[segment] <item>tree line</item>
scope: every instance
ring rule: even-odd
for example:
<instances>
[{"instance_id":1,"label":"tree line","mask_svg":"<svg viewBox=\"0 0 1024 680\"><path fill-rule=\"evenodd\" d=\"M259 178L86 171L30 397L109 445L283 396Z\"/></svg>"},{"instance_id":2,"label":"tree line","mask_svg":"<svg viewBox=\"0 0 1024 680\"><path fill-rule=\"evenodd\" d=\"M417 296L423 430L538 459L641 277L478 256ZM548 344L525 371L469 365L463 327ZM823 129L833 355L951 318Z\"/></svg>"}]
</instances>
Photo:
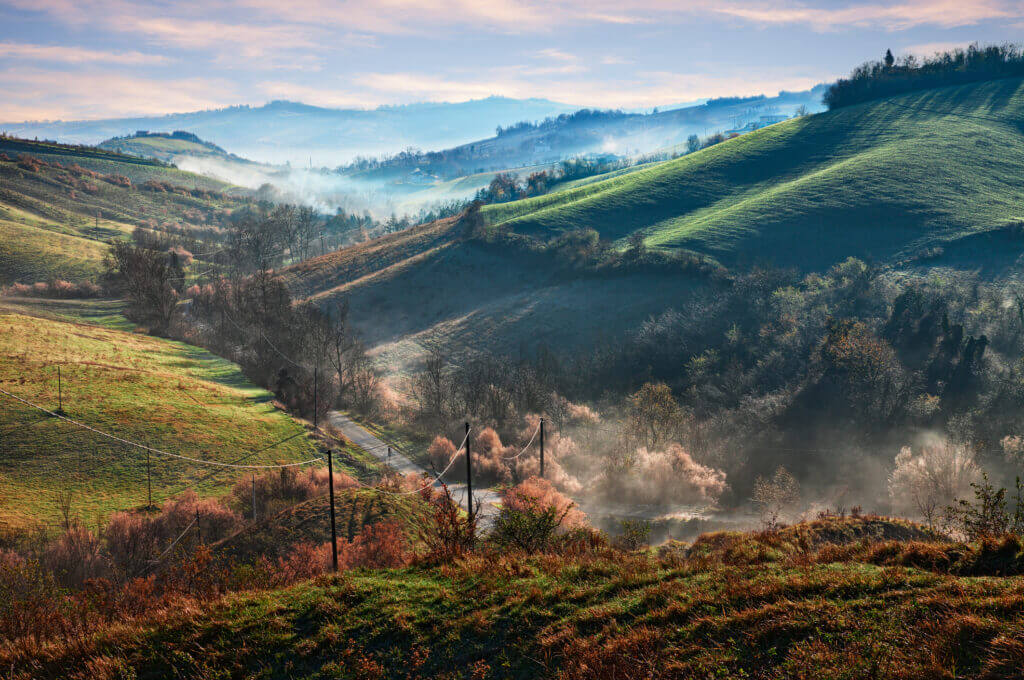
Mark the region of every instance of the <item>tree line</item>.
<instances>
[{"instance_id":1,"label":"tree line","mask_svg":"<svg viewBox=\"0 0 1024 680\"><path fill-rule=\"evenodd\" d=\"M823 100L830 110L880 98L908 92L1003 78L1024 76L1024 53L1019 45L1008 44L980 46L975 42L965 49L959 48L938 53L930 57L919 58L913 54L895 58L888 49L882 60L866 62L854 69L850 76L838 80L827 89Z\"/></svg>"}]
</instances>

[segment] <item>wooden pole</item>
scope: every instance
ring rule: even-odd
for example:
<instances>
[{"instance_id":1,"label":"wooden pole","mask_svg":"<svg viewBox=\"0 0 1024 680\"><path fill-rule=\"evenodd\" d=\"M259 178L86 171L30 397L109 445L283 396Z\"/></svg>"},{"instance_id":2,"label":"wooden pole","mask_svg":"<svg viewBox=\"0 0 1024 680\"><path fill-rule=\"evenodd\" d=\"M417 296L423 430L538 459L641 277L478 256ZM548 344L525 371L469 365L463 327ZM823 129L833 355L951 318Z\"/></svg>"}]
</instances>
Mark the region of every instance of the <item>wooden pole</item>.
<instances>
[{"instance_id":1,"label":"wooden pole","mask_svg":"<svg viewBox=\"0 0 1024 680\"><path fill-rule=\"evenodd\" d=\"M544 476L544 461L545 463L544 454L545 451L544 446L544 419L541 417L539 426L540 430L539 434L540 438L540 477L543 478Z\"/></svg>"},{"instance_id":2,"label":"wooden pole","mask_svg":"<svg viewBox=\"0 0 1024 680\"><path fill-rule=\"evenodd\" d=\"M328 449L329 485L330 507L331 540L332 556L332 565L334 573L338 571L338 561L337 542L336 527L335 502L332 453L332 449Z\"/></svg>"},{"instance_id":3,"label":"wooden pole","mask_svg":"<svg viewBox=\"0 0 1024 680\"><path fill-rule=\"evenodd\" d=\"M472 491L471 447L469 434L470 432L470 424L466 421L465 426L466 438L465 442L466 450L466 465L467 487L467 509L470 521L471 523L474 517L474 513Z\"/></svg>"},{"instance_id":4,"label":"wooden pole","mask_svg":"<svg viewBox=\"0 0 1024 680\"><path fill-rule=\"evenodd\" d=\"M148 501L147 508L151 508L153 506L152 499L151 471L151 451L147 446L147 477L148 497Z\"/></svg>"},{"instance_id":5,"label":"wooden pole","mask_svg":"<svg viewBox=\"0 0 1024 680\"><path fill-rule=\"evenodd\" d=\"M314 367L314 429L317 429L318 425L318 367Z\"/></svg>"}]
</instances>

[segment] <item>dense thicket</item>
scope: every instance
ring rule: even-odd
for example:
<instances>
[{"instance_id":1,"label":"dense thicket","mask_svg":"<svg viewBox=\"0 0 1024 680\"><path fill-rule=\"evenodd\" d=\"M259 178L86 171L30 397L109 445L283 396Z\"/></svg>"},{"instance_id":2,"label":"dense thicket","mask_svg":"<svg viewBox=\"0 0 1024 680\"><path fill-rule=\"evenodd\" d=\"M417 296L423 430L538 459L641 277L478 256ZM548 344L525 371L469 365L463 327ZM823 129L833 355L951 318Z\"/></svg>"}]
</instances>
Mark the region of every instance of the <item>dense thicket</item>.
<instances>
[{"instance_id":1,"label":"dense thicket","mask_svg":"<svg viewBox=\"0 0 1024 680\"><path fill-rule=\"evenodd\" d=\"M830 110L888 96L914 91L1000 78L1024 76L1024 53L1018 45L995 45L981 46L973 44L966 49L956 49L921 59L911 54L895 60L889 52L884 59L865 63L855 69L848 78L841 78L827 90L823 100Z\"/></svg>"}]
</instances>

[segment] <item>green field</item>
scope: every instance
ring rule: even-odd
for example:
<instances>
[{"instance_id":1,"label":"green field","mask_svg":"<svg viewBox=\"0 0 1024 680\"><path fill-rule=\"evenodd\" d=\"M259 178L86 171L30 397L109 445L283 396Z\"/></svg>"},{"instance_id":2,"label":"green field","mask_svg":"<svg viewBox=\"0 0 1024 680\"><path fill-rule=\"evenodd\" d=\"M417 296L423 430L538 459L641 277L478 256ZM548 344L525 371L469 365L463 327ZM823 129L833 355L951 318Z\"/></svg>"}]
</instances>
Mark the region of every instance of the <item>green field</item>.
<instances>
[{"instance_id":1,"label":"green field","mask_svg":"<svg viewBox=\"0 0 1024 680\"><path fill-rule=\"evenodd\" d=\"M271 394L249 383L237 366L196 347L101 326L57 320L79 318L114 326L122 323L112 303L67 301L43 304L47 319L11 313L8 305L30 304L4 301L8 311L0 307L0 388L51 410L58 406L57 367L61 368L63 407L68 417L126 439L195 458L230 461L276 443L281 444L244 460L254 464L305 460L316 454L305 427L274 406ZM72 492L75 513L91 525L115 510L144 506L147 500L146 451L111 441L0 395L0 524L17 525L57 522L56 492L64 487ZM194 482L200 494L218 494L228 489L241 471L221 470L207 479L213 468L153 454L151 471L154 503Z\"/></svg>"},{"instance_id":2,"label":"green field","mask_svg":"<svg viewBox=\"0 0 1024 680\"><path fill-rule=\"evenodd\" d=\"M649 247L691 250L710 255L727 265L756 259L815 270L852 255L883 260L905 257L925 248L951 244L968 235L1003 229L1024 219L1024 192L1019 161L1024 152L1024 80L1009 79L898 96L780 123L683 157L573 188L518 202L488 206L484 212L495 227L541 236L577 228L593 228L607 239L619 241L640 229Z\"/></svg>"},{"instance_id":3,"label":"green field","mask_svg":"<svg viewBox=\"0 0 1024 680\"><path fill-rule=\"evenodd\" d=\"M0 150L9 160L0 160L0 283L48 281L61 278L73 281L94 280L103 269L102 261L111 240L127 237L135 227L158 228L165 226L208 226L242 202L226 185L159 164L90 148L69 147L0 138ZM30 168L16 161L21 153L46 161L44 165ZM116 176L127 178L131 186L109 179ZM156 191L147 182L162 183Z\"/></svg>"}]
</instances>

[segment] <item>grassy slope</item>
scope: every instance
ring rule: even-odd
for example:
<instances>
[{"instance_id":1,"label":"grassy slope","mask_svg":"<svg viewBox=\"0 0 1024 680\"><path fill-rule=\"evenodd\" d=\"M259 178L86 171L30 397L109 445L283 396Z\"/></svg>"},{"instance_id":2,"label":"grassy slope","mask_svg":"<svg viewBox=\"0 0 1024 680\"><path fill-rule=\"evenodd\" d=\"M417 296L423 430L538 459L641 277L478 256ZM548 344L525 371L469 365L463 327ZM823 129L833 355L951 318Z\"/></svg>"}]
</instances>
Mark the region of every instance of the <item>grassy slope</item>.
<instances>
[{"instance_id":1,"label":"grassy slope","mask_svg":"<svg viewBox=\"0 0 1024 680\"><path fill-rule=\"evenodd\" d=\"M757 539L747 538L746 553L720 553L713 559L658 559L613 553L582 558L501 556L477 557L446 567L356 572L275 591L230 596L204 609L184 608L158 616L147 624L107 629L86 644L56 645L28 660L11 652L15 679L57 677L74 668L132 669L140 679L163 677L276 678L633 678L984 678L1018 677L1024 646L1024 589L1021 577L962 578L866 559L839 560L769 550Z\"/></svg>"},{"instance_id":2,"label":"grassy slope","mask_svg":"<svg viewBox=\"0 0 1024 680\"><path fill-rule=\"evenodd\" d=\"M65 410L69 417L132 440L193 457L228 461L291 436L283 445L251 457L250 462L294 461L311 457L313 448L303 426L272 405L270 394L248 382L235 365L186 344L90 325L0 312L0 388L51 409L57 406L56 365L61 364ZM53 493L64 484L74 492L74 508L88 523L114 510L140 506L146 502L146 453L125 447L38 412L0 396L0 523L53 522L58 518ZM209 474L211 468L152 456L154 501ZM224 471L199 485L199 492L213 495L228 489L238 472ZM54 304L52 316L89 317L91 311L71 302ZM116 312L98 301L92 310L93 319L117 324Z\"/></svg>"},{"instance_id":3,"label":"grassy slope","mask_svg":"<svg viewBox=\"0 0 1024 680\"><path fill-rule=\"evenodd\" d=\"M821 267L853 254L885 259L982 231L998 229L1024 217L1024 185L1020 181L1019 159L1024 152L1024 133L1018 122L1024 113L1024 91L1020 78L910 94L781 123L682 158L560 192L485 209L491 223L524 233L542 234L580 227L594 228L608 239L621 239L641 229L649 246L689 249L712 255L727 264L742 260L767 259L779 264Z\"/></svg>"},{"instance_id":4,"label":"grassy slope","mask_svg":"<svg viewBox=\"0 0 1024 680\"><path fill-rule=\"evenodd\" d=\"M226 185L166 167L105 152L0 139L0 150L14 160L19 152L68 167L75 164L94 172L127 176L135 185L131 187L118 186L97 178L48 165L35 172L23 168L13 161L0 161L0 285L18 281L25 283L60 278L77 281L95 278L100 272L109 241L127 236L135 226L145 223L203 224L219 211L237 206L237 199L226 197L207 198L141 190L138 186L152 180L189 188L224 190Z\"/></svg>"}]
</instances>

